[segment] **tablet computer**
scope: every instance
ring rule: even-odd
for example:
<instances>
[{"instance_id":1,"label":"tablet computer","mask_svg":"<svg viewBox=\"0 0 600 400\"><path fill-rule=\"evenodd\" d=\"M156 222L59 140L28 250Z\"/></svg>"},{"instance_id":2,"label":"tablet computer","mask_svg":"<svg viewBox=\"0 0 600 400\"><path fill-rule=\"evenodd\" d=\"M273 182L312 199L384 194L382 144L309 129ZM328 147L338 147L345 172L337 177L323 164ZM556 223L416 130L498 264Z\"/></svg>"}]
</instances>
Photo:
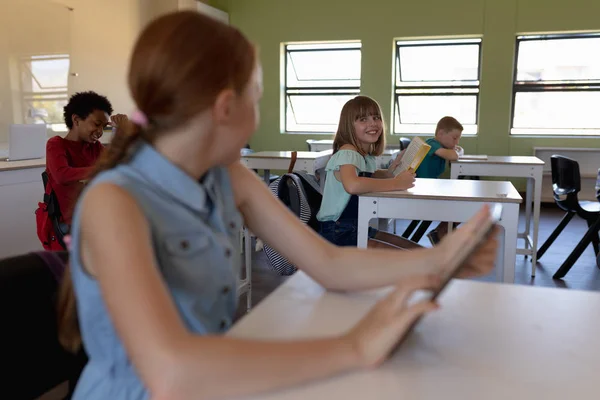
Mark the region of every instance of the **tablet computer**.
<instances>
[{"instance_id":1,"label":"tablet computer","mask_svg":"<svg viewBox=\"0 0 600 400\"><path fill-rule=\"evenodd\" d=\"M427 295L419 299L420 301L430 299L428 300L435 301L447 286L451 280L457 276L465 262L487 238L493 230L494 226L501 220L502 214L502 204L496 204L491 206L489 217L485 222L477 227L472 240L464 246L456 250L456 254L451 261L452 264L446 269L447 273L442 279L441 285L436 289L427 292ZM395 347L390 354L395 352L407 338L418 323L422 317L418 317L410 326L399 340Z\"/></svg>"}]
</instances>

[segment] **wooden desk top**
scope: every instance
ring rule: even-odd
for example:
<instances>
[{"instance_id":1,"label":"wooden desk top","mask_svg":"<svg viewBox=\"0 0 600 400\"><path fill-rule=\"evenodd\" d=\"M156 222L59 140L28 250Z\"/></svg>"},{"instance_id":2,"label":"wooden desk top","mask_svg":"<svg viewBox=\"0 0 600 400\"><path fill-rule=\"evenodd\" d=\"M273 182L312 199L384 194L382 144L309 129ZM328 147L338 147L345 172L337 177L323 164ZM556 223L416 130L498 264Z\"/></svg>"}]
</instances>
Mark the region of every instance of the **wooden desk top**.
<instances>
[{"instance_id":1,"label":"wooden desk top","mask_svg":"<svg viewBox=\"0 0 600 400\"><path fill-rule=\"evenodd\" d=\"M592 399L598 396L597 373L600 368L600 293L560 289L454 280L439 299L440 309L426 316L396 354L377 369L357 371L253 398L268 400L342 399L348 400L369 399L385 400L476 399L496 400L515 399ZM299 271L231 328L229 336L248 339L269 340L307 339L341 334L357 323L385 291L347 294L327 292L303 273Z\"/></svg>"},{"instance_id":2,"label":"wooden desk top","mask_svg":"<svg viewBox=\"0 0 600 400\"><path fill-rule=\"evenodd\" d=\"M536 157L532 156L488 156L487 159L461 159L451 162L452 163L487 164L500 164L523 165L545 165L544 161Z\"/></svg>"},{"instance_id":3,"label":"wooden desk top","mask_svg":"<svg viewBox=\"0 0 600 400\"><path fill-rule=\"evenodd\" d=\"M287 159L291 159L291 151L263 151L249 154L241 157L244 158L266 158ZM326 157L331 156L333 150L327 150L319 152L297 151L297 159L301 159L312 160L322 157Z\"/></svg>"},{"instance_id":4,"label":"wooden desk top","mask_svg":"<svg viewBox=\"0 0 600 400\"><path fill-rule=\"evenodd\" d=\"M374 197L405 198L434 199L432 200L461 200L463 201L474 200L486 202L507 203L520 203L522 198L511 182L503 181L485 181L469 180L435 179L417 178L413 188L403 191L392 191L386 192L366 193L359 196Z\"/></svg>"}]
</instances>

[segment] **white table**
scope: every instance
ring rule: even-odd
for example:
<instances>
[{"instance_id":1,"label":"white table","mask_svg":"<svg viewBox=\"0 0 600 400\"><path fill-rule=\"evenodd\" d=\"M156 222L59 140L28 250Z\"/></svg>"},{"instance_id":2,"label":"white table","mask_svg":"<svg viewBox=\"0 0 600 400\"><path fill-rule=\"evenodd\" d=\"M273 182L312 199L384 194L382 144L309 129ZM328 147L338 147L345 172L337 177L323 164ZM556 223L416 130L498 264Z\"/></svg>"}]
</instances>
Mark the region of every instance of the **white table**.
<instances>
[{"instance_id":1,"label":"white table","mask_svg":"<svg viewBox=\"0 0 600 400\"><path fill-rule=\"evenodd\" d=\"M504 234L500 236L499 260L497 264L498 280L509 283L514 283L516 249L519 207L522 198L510 182L433 179L416 178L415 187L404 191L369 193L359 196L358 227L358 247L367 248L369 221L373 218L408 219L455 222L464 222L471 218L484 204L502 203L503 207L503 214L499 225L504 228Z\"/></svg>"},{"instance_id":2,"label":"white table","mask_svg":"<svg viewBox=\"0 0 600 400\"><path fill-rule=\"evenodd\" d=\"M326 400L335 399L412 400L453 399L469 400L542 399L553 400L598 398L597 372L600 368L600 293L454 280L440 298L440 309L424 318L398 352L378 369L357 371L292 388L254 397L266 400ZM299 271L229 330L228 336L248 339L269 340L305 339L341 334L354 325L373 305L381 293L346 294L327 292Z\"/></svg>"},{"instance_id":3,"label":"white table","mask_svg":"<svg viewBox=\"0 0 600 400\"><path fill-rule=\"evenodd\" d=\"M241 157L241 162L250 169L262 169L264 172L264 179L266 184L269 185L270 170L288 170L292 157L292 151L264 151L249 154ZM319 152L297 152L297 159L294 169L304 171L316 175L319 170L324 169L332 153L332 149Z\"/></svg>"},{"instance_id":4,"label":"white table","mask_svg":"<svg viewBox=\"0 0 600 400\"><path fill-rule=\"evenodd\" d=\"M461 159L451 163L451 178L456 179L462 175L497 177L518 177L527 178L526 202L526 220L524 232L518 234L518 238L523 238L525 241L525 247L517 250L517 253L531 256L532 264L532 276L535 276L537 257L537 251L542 185L544 162L537 157L519 156L489 156L484 160L480 159L476 160ZM532 218L531 212L533 203L533 231L530 237L531 222Z\"/></svg>"},{"instance_id":5,"label":"white table","mask_svg":"<svg viewBox=\"0 0 600 400\"><path fill-rule=\"evenodd\" d=\"M0 214L1 218L0 235L0 259L43 249L36 232L36 220L34 212L43 198L44 191L41 174L45 169L46 159L36 159L32 160L12 161L0 161Z\"/></svg>"}]
</instances>

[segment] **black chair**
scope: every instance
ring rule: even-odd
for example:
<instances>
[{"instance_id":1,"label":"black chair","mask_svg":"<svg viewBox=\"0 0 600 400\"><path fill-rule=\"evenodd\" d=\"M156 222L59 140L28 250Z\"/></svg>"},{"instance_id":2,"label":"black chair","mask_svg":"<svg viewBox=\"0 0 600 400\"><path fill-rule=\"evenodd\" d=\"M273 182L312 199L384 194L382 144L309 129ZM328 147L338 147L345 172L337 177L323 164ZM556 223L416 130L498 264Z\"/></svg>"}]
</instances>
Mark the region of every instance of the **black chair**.
<instances>
[{"instance_id":1,"label":"black chair","mask_svg":"<svg viewBox=\"0 0 600 400\"><path fill-rule=\"evenodd\" d=\"M52 223L59 244L66 250L66 246L64 242L64 236L68 235L70 231L69 225L63 222L59 204L56 194L53 190L48 194L45 192L48 185L49 178L47 172L45 171L41 173L44 190L44 202L47 206L48 214Z\"/></svg>"},{"instance_id":2,"label":"black chair","mask_svg":"<svg viewBox=\"0 0 600 400\"><path fill-rule=\"evenodd\" d=\"M411 141L410 139L405 137L401 137L399 140L399 146L401 151L407 148L409 145Z\"/></svg>"},{"instance_id":3,"label":"black chair","mask_svg":"<svg viewBox=\"0 0 600 400\"><path fill-rule=\"evenodd\" d=\"M76 355L64 350L58 340L56 306L58 283L60 278L44 259L48 256L57 256L55 264L62 264L67 259L67 253L51 253L47 252L26 254L0 260L0 317L2 321L0 360L4 364L2 382L2 393L11 399L31 400L36 399L64 382L69 382L69 392L64 399L70 399L72 389L87 361L87 357L83 351Z\"/></svg>"},{"instance_id":4,"label":"black chair","mask_svg":"<svg viewBox=\"0 0 600 400\"><path fill-rule=\"evenodd\" d=\"M403 237L411 240L417 243L419 242L431 224L431 221L427 221L413 220L408 226L405 230L402 235ZM406 149L411 143L411 139L404 137L399 137L399 147L401 151Z\"/></svg>"},{"instance_id":5,"label":"black chair","mask_svg":"<svg viewBox=\"0 0 600 400\"><path fill-rule=\"evenodd\" d=\"M575 248L552 277L559 279L564 277L591 242L595 253L599 254L599 241L598 232L600 228L600 201L580 201L577 196L581 189L581 182L579 165L576 161L560 155L552 155L551 160L552 179L554 199L558 207L566 212L559 224L536 253L539 260L576 214L584 219L588 226L588 230Z\"/></svg>"}]
</instances>

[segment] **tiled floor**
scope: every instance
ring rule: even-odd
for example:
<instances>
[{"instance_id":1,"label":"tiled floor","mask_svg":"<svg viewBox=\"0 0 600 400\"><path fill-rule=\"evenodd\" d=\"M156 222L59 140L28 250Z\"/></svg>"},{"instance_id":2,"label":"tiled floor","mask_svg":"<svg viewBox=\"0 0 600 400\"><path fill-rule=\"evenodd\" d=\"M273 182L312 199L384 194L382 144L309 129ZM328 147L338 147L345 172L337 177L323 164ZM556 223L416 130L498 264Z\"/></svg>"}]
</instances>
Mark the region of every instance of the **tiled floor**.
<instances>
[{"instance_id":1,"label":"tiled floor","mask_svg":"<svg viewBox=\"0 0 600 400\"><path fill-rule=\"evenodd\" d=\"M531 277L531 259L524 260L524 256L517 256L515 280L517 284L587 290L600 290L600 270L596 265L596 259L591 246L588 247L571 270L563 280L553 280L552 276L581 238L588 228L585 222L576 216L538 263L535 279ZM256 252L253 258L253 303L255 306L287 278L281 277L271 270L263 252ZM554 206L542 206L541 214L539 240L541 245L555 228L562 217L564 213ZM406 226L407 222L398 221L397 232L403 232L402 227ZM495 281L495 272L489 276L480 278L482 280ZM430 246L425 236L420 243L426 246ZM523 246L523 241L519 240L519 246ZM524 223L523 217L520 224Z\"/></svg>"}]
</instances>

